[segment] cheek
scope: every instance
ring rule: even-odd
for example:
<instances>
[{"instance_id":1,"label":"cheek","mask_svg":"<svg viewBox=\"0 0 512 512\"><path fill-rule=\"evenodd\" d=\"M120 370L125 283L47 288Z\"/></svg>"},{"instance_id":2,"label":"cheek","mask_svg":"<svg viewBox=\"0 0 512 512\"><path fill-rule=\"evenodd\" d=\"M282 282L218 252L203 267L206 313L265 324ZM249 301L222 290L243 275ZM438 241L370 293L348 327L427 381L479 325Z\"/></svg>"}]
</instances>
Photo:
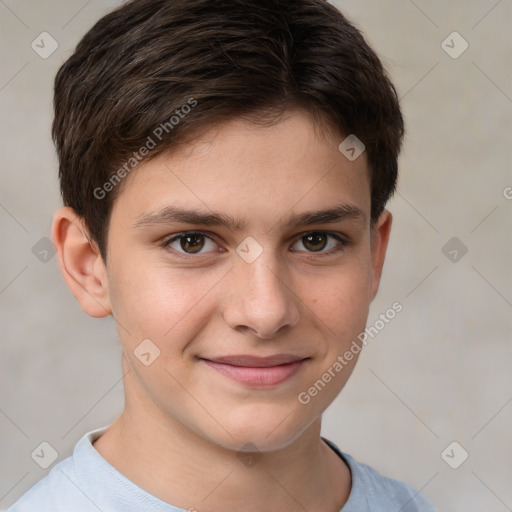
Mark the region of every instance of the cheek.
<instances>
[{"instance_id":1,"label":"cheek","mask_svg":"<svg viewBox=\"0 0 512 512\"><path fill-rule=\"evenodd\" d=\"M370 301L369 296L370 280L368 271L362 266L358 267L354 266L348 271L340 271L321 284L322 293L310 297L310 314L318 340L318 363L308 377L298 396L299 403L308 405L315 414L321 414L327 405L331 403L343 388L353 371L362 349L359 336L364 330L368 315Z\"/></svg>"},{"instance_id":2,"label":"cheek","mask_svg":"<svg viewBox=\"0 0 512 512\"><path fill-rule=\"evenodd\" d=\"M344 268L306 283L304 287L304 301L310 308L314 317L318 318L323 326L322 330L329 334L329 339L344 340L358 333L363 329L367 319L370 301L370 293L371 275L367 266L352 266L348 268ZM322 290L312 294L312 290Z\"/></svg>"},{"instance_id":3,"label":"cheek","mask_svg":"<svg viewBox=\"0 0 512 512\"><path fill-rule=\"evenodd\" d=\"M131 347L147 337L152 340L165 352L182 350L187 341L185 334L190 338L198 330L211 313L213 295L212 290L223 274L216 272L205 273L189 272L185 269L175 269L159 264L151 266L147 265L136 271L128 266L121 268L117 267L118 271L110 277L109 284L110 296L114 316L120 326L119 333L123 343Z\"/></svg>"}]
</instances>

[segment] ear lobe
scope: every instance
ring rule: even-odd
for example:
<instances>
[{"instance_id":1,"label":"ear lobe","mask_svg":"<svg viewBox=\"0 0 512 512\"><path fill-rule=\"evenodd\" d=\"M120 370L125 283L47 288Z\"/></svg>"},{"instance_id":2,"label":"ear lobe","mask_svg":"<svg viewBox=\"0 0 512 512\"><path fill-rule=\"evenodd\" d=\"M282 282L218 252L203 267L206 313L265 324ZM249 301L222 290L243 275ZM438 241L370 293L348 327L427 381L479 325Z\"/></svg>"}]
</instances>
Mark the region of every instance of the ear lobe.
<instances>
[{"instance_id":1,"label":"ear lobe","mask_svg":"<svg viewBox=\"0 0 512 512\"><path fill-rule=\"evenodd\" d=\"M112 314L108 291L106 269L96 244L89 240L84 221L70 207L62 207L55 213L52 228L52 238L57 251L60 270L69 288L80 304L84 312L92 317L101 318Z\"/></svg>"},{"instance_id":2,"label":"ear lobe","mask_svg":"<svg viewBox=\"0 0 512 512\"><path fill-rule=\"evenodd\" d=\"M381 214L376 224L372 229L371 251L372 267L372 279L370 293L370 298L372 302L375 297L379 287L384 262L390 234L392 222L392 215L388 210L384 210Z\"/></svg>"}]
</instances>

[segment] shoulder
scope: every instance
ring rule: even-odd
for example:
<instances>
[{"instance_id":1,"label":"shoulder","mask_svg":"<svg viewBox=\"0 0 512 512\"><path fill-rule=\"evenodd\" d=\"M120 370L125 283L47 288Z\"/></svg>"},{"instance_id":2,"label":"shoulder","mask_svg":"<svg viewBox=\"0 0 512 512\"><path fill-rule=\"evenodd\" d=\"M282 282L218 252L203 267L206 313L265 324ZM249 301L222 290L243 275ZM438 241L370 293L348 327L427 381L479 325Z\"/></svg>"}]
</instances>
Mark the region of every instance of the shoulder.
<instances>
[{"instance_id":1,"label":"shoulder","mask_svg":"<svg viewBox=\"0 0 512 512\"><path fill-rule=\"evenodd\" d=\"M6 512L55 512L67 510L72 506L74 512L98 511L98 510L87 498L81 491L79 487L74 483L77 479L73 463L72 457L68 457L60 462L42 479L34 485L13 504Z\"/></svg>"},{"instance_id":2,"label":"shoulder","mask_svg":"<svg viewBox=\"0 0 512 512\"><path fill-rule=\"evenodd\" d=\"M340 451L336 445L324 438L331 447L349 466L352 476L352 489L348 500L341 512L365 511L378 512L388 512L392 510L399 510L403 512L437 512L432 503L416 489L403 481L384 476L375 469L368 465L357 461L350 455Z\"/></svg>"},{"instance_id":3,"label":"shoulder","mask_svg":"<svg viewBox=\"0 0 512 512\"><path fill-rule=\"evenodd\" d=\"M355 501L366 501L365 505L372 511L384 511L393 510L398 506L402 512L436 512L436 510L430 501L417 490L408 484L399 480L384 476L372 467L366 464L358 462L352 457L346 453L342 453L343 457L347 462L351 470L353 477L353 492Z\"/></svg>"},{"instance_id":4,"label":"shoulder","mask_svg":"<svg viewBox=\"0 0 512 512\"><path fill-rule=\"evenodd\" d=\"M101 468L94 460L91 441L108 427L103 427L85 434L75 445L72 455L57 463L48 474L34 485L19 498L6 512L71 512L98 512L98 507L91 498L90 487L93 474L101 474Z\"/></svg>"}]
</instances>

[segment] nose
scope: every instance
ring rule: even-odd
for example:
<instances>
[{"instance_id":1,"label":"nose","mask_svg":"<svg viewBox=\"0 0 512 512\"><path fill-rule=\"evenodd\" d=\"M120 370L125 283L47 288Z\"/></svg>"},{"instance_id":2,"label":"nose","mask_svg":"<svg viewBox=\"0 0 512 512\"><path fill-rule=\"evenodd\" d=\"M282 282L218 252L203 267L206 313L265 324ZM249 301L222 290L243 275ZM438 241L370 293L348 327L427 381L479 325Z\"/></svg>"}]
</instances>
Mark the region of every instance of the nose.
<instances>
[{"instance_id":1,"label":"nose","mask_svg":"<svg viewBox=\"0 0 512 512\"><path fill-rule=\"evenodd\" d=\"M299 299L288 282L287 275L282 265L273 258L264 256L265 252L251 264L239 259L236 263L231 276L229 300L224 304L223 317L229 327L240 332L251 332L260 338L265 339L273 338L279 331L296 325L300 319Z\"/></svg>"}]
</instances>

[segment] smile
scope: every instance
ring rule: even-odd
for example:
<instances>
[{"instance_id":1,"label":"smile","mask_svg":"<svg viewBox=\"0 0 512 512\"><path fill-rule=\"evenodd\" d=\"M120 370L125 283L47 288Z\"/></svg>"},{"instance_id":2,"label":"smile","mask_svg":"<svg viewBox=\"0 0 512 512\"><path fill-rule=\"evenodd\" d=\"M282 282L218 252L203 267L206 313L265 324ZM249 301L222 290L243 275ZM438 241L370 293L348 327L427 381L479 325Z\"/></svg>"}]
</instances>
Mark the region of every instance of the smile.
<instances>
[{"instance_id":1,"label":"smile","mask_svg":"<svg viewBox=\"0 0 512 512\"><path fill-rule=\"evenodd\" d=\"M299 371L299 370L309 358L299 358L295 356L285 355L279 355L267 358L263 358L250 356L231 356L212 360L208 359L200 359L207 365L221 374L246 385L262 387L278 385L289 379Z\"/></svg>"}]
</instances>

